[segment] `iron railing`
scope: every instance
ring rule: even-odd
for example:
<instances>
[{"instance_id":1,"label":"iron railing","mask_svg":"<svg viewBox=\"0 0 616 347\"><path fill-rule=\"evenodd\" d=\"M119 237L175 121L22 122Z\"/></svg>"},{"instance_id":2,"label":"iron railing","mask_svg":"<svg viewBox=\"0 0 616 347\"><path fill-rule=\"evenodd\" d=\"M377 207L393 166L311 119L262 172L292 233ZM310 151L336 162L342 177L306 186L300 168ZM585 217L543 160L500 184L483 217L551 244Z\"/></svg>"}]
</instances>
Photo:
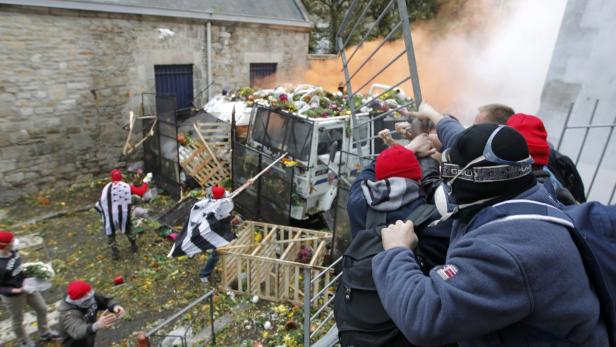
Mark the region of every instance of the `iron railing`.
<instances>
[{"instance_id":1,"label":"iron railing","mask_svg":"<svg viewBox=\"0 0 616 347\"><path fill-rule=\"evenodd\" d=\"M195 324L195 316L188 313L200 304L209 301L209 318L211 337L211 345L216 346L216 339L214 327L214 300L213 302L214 290L210 291L196 299L176 313L145 333L139 334L137 338L137 345L140 347L156 347L170 344L177 346L178 339L181 347L187 347L193 344L192 336L196 329L204 330L207 328L201 324ZM185 329L183 333L173 333L174 323L183 320ZM198 319L202 315L197 315Z\"/></svg>"},{"instance_id":2,"label":"iron railing","mask_svg":"<svg viewBox=\"0 0 616 347\"><path fill-rule=\"evenodd\" d=\"M414 108L421 103L422 99L414 51L409 18L407 6L405 0L390 0L384 9L366 30L363 25L373 2L372 0L362 7L358 0L353 0L340 26L336 36L337 51L342 61L342 68L345 78L346 91L351 112L351 126L354 143L358 143L364 141L357 136L357 130L367 126L374 121L385 117L404 108ZM394 109L381 112L373 117L368 122L358 123L357 114L361 112L362 108L383 96L402 87L407 81L411 82L413 93L413 101L399 106ZM370 98L359 106L355 105L355 99L359 94L363 90L399 61L407 62L409 74L401 78L399 82L388 88L378 95ZM359 50L371 36L373 32L385 18L392 18L395 24L364 60L358 63L353 60ZM394 56L383 59L374 59L384 53L382 49L386 43L400 36L404 39L404 48ZM352 37L356 34L360 35L361 39L347 58L347 52ZM360 72L368 68L376 69L376 73L370 74L366 79L358 81ZM358 153L362 160L363 165L366 161L362 153L362 148L358 145ZM384 61L383 66L375 66L377 60ZM355 62L352 67L350 61Z\"/></svg>"},{"instance_id":3,"label":"iron railing","mask_svg":"<svg viewBox=\"0 0 616 347\"><path fill-rule=\"evenodd\" d=\"M337 273L331 280L325 275L333 272L335 267L342 261L342 257L340 257L322 271L311 279L311 267L305 267L303 275L304 304L303 313L304 311L304 346L309 347L314 339L322 335L326 332L324 328L332 326L334 313L333 306L333 301L335 297L335 290L342 274L342 272ZM325 282L322 287L317 293L313 293L313 288L319 280ZM312 322L319 321L315 329L311 331Z\"/></svg>"},{"instance_id":4,"label":"iron railing","mask_svg":"<svg viewBox=\"0 0 616 347\"><path fill-rule=\"evenodd\" d=\"M610 144L616 123L616 116L613 123L601 123L593 124L596 115L600 100L596 99L587 124L582 124L570 125L569 123L575 106L575 102L570 105L556 149L560 151L564 141L565 136L575 130L583 130L582 140L575 155L574 164L578 166L583 154L589 147L587 141L592 130L603 129L609 129L602 146L598 161L592 170L592 174L589 181L584 182L588 184L585 193L586 197L589 198L595 184L598 175L602 170L607 169L604 165L604 160ZM614 199L616 192L616 182L614 182L609 199L597 199L604 203L611 204L615 203ZM603 138L596 131L591 138L595 143Z\"/></svg>"}]
</instances>

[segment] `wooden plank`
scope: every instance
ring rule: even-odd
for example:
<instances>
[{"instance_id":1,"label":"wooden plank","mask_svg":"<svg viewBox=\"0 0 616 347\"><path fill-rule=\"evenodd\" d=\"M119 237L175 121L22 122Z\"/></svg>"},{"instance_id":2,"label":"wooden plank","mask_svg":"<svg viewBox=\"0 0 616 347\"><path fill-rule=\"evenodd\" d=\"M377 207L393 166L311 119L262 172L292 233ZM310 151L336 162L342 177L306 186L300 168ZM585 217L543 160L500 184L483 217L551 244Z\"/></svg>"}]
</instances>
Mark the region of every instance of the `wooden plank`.
<instances>
[{"instance_id":1,"label":"wooden plank","mask_svg":"<svg viewBox=\"0 0 616 347\"><path fill-rule=\"evenodd\" d=\"M326 243L325 241L321 241L321 242L313 255L311 260L309 264L310 266L314 266L318 260L326 245Z\"/></svg>"},{"instance_id":2,"label":"wooden plank","mask_svg":"<svg viewBox=\"0 0 616 347\"><path fill-rule=\"evenodd\" d=\"M293 243L291 246L287 247L287 248L283 254L281 255L280 259L282 260L286 260L287 257L291 250L295 245ZM303 234L299 232L294 236L293 240L298 240L302 235Z\"/></svg>"},{"instance_id":3,"label":"wooden plank","mask_svg":"<svg viewBox=\"0 0 616 347\"><path fill-rule=\"evenodd\" d=\"M201 134L199 129L195 123L194 128L196 130L197 134L201 140L207 151L210 156L213 157L214 161L221 172L225 172L223 168L212 151L208 144L205 140Z\"/></svg>"},{"instance_id":4,"label":"wooden plank","mask_svg":"<svg viewBox=\"0 0 616 347\"><path fill-rule=\"evenodd\" d=\"M295 301L299 301L299 267L295 266L297 267L294 267L294 281L293 286L294 292L294 296L293 296Z\"/></svg>"},{"instance_id":5,"label":"wooden plank","mask_svg":"<svg viewBox=\"0 0 616 347\"><path fill-rule=\"evenodd\" d=\"M290 266L284 265L280 265L284 267L284 275L283 288L283 293L282 297L287 298L289 298L289 294L290 274Z\"/></svg>"},{"instance_id":6,"label":"wooden plank","mask_svg":"<svg viewBox=\"0 0 616 347\"><path fill-rule=\"evenodd\" d=\"M237 268L237 272L238 286L238 290L241 291L242 291L242 287L241 264L242 258L238 257L237 258L237 264L236 262Z\"/></svg>"},{"instance_id":7,"label":"wooden plank","mask_svg":"<svg viewBox=\"0 0 616 347\"><path fill-rule=\"evenodd\" d=\"M258 251L262 248L263 244L267 243L267 242L273 235L276 230L277 230L278 226L276 226L270 230L261 241L261 245L260 245L250 254L254 256L257 255Z\"/></svg>"}]
</instances>

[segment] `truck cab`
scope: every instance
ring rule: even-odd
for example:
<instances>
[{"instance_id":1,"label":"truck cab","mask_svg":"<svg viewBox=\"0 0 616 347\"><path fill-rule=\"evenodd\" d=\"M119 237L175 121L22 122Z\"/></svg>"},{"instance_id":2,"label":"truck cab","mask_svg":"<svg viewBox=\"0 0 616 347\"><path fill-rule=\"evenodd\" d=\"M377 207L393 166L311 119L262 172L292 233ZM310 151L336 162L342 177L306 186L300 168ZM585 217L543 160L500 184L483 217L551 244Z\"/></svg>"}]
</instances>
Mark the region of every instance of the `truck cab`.
<instances>
[{"instance_id":1,"label":"truck cab","mask_svg":"<svg viewBox=\"0 0 616 347\"><path fill-rule=\"evenodd\" d=\"M363 114L358 117L360 123L366 123L365 127L361 127L358 135L360 140L355 143L350 133L350 116L343 116L324 118L313 118L256 104L252 112L246 144L249 148L262 153L271 158L276 158L287 152L286 166L293 169L290 203L290 218L297 220L304 220L321 212L330 210L337 194L338 180L342 179L348 182L361 169L360 152L367 158L371 157L372 140L370 136L373 132L369 114ZM283 170L276 165L273 170Z\"/></svg>"}]
</instances>

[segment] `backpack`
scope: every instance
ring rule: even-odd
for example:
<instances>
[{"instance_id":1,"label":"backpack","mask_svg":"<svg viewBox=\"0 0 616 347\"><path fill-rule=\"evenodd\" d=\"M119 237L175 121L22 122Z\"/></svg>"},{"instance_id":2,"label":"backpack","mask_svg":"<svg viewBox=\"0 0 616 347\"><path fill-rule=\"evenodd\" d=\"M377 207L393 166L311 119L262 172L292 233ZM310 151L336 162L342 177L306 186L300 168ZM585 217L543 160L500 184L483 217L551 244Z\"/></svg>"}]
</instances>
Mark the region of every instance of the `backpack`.
<instances>
[{"instance_id":1,"label":"backpack","mask_svg":"<svg viewBox=\"0 0 616 347\"><path fill-rule=\"evenodd\" d=\"M573 196L580 203L586 202L586 199L584 191L584 184L573 161L567 156L559 152L553 148L551 148L548 164L547 166L549 170L557 179Z\"/></svg>"},{"instance_id":2,"label":"backpack","mask_svg":"<svg viewBox=\"0 0 616 347\"><path fill-rule=\"evenodd\" d=\"M506 219L523 219L542 220L565 226L579 251L583 261L586 272L599 300L601 308L601 314L607 328L611 346L616 346L616 206L607 206L597 202L591 202L578 205L564 206L560 208L532 200L518 199L498 203L491 207L492 212L478 218L469 224L482 225L502 221Z\"/></svg>"},{"instance_id":3,"label":"backpack","mask_svg":"<svg viewBox=\"0 0 616 347\"><path fill-rule=\"evenodd\" d=\"M341 281L337 289L334 300L334 313L340 341L342 347L352 346L357 347L368 346L372 347L385 346L413 346L399 330L386 312L379 298L372 276L372 258L383 250L380 234L380 230L386 226L386 213L368 208L366 223L366 229L359 232L353 239L343 255ZM408 218L414 222L416 230L422 230L417 249L415 253L419 264L426 274L432 266L444 264L449 241L448 230L445 238L438 230L428 230L432 227L421 228L435 219L438 213L433 205L424 204L413 211Z\"/></svg>"}]
</instances>

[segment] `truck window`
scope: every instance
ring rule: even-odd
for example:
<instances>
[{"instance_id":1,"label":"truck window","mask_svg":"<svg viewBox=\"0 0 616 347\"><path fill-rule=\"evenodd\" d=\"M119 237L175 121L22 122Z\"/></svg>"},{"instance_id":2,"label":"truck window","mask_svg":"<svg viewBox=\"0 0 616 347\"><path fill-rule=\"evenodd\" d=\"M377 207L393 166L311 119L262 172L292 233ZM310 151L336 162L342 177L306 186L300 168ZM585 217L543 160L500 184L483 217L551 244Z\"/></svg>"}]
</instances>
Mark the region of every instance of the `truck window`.
<instances>
[{"instance_id":1,"label":"truck window","mask_svg":"<svg viewBox=\"0 0 616 347\"><path fill-rule=\"evenodd\" d=\"M329 154L329 147L332 141L337 142L339 151L342 147L342 128L337 128L335 129L327 129L319 130L319 141L318 145L317 150L318 155Z\"/></svg>"},{"instance_id":2,"label":"truck window","mask_svg":"<svg viewBox=\"0 0 616 347\"><path fill-rule=\"evenodd\" d=\"M288 126L289 130L286 142L289 154L295 158L304 161L309 161L312 135L312 126L310 123L297 119L291 119Z\"/></svg>"},{"instance_id":3,"label":"truck window","mask_svg":"<svg viewBox=\"0 0 616 347\"><path fill-rule=\"evenodd\" d=\"M285 131L287 130L286 123L288 119L279 114L274 112L270 112L269 119L267 126L266 139L266 144L271 148L282 152L285 136Z\"/></svg>"},{"instance_id":4,"label":"truck window","mask_svg":"<svg viewBox=\"0 0 616 347\"><path fill-rule=\"evenodd\" d=\"M252 139L256 142L264 144L265 137L269 113L267 109L258 108L255 116L252 127Z\"/></svg>"}]
</instances>

